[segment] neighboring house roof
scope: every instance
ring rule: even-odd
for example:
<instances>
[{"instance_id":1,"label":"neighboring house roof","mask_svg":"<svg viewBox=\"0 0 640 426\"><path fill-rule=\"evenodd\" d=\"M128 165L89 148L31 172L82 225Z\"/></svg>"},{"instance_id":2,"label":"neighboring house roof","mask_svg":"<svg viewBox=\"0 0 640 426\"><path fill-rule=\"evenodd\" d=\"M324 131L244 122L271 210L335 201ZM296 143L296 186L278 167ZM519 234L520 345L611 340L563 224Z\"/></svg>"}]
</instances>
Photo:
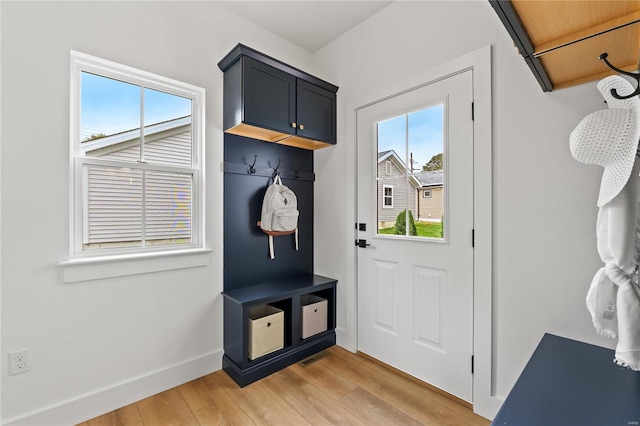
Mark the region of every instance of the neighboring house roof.
<instances>
[{"instance_id":1,"label":"neighboring house roof","mask_svg":"<svg viewBox=\"0 0 640 426\"><path fill-rule=\"evenodd\" d=\"M136 141L141 136L138 128L87 141L81 143L81 154L94 153L100 152L102 154L124 149ZM147 142L167 136L169 134L173 134L188 130L191 123L191 116L186 116L146 126L145 127L145 141Z\"/></svg>"},{"instance_id":2,"label":"neighboring house roof","mask_svg":"<svg viewBox=\"0 0 640 426\"><path fill-rule=\"evenodd\" d=\"M399 159L397 160L401 161L395 152L396 151L391 150L387 150L387 151L378 152L378 163L379 163L387 158L392 155L394 155Z\"/></svg>"},{"instance_id":3,"label":"neighboring house roof","mask_svg":"<svg viewBox=\"0 0 640 426\"><path fill-rule=\"evenodd\" d=\"M390 150L386 151L378 152L378 164L386 160L392 161L398 170L403 171L409 171L405 164L395 152L394 150ZM421 186L421 184L414 174L410 174L409 180L413 186L417 188Z\"/></svg>"},{"instance_id":4,"label":"neighboring house roof","mask_svg":"<svg viewBox=\"0 0 640 426\"><path fill-rule=\"evenodd\" d=\"M437 170L433 171L423 171L414 174L420 182L422 187L442 186L444 182L443 177L444 177L443 170Z\"/></svg>"}]
</instances>

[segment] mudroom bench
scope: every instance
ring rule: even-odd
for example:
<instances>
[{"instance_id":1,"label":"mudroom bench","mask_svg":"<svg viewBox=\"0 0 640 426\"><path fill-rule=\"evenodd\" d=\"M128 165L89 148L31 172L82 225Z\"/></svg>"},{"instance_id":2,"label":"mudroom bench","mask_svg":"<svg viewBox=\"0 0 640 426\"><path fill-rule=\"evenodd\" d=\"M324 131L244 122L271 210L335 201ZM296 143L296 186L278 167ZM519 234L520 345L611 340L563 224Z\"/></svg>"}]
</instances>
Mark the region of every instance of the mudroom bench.
<instances>
[{"instance_id":1,"label":"mudroom bench","mask_svg":"<svg viewBox=\"0 0 640 426\"><path fill-rule=\"evenodd\" d=\"M250 286L223 292L224 300L224 331L225 353L223 357L223 369L242 387L314 354L335 344L336 305L336 280L318 275L307 274Z\"/></svg>"}]
</instances>

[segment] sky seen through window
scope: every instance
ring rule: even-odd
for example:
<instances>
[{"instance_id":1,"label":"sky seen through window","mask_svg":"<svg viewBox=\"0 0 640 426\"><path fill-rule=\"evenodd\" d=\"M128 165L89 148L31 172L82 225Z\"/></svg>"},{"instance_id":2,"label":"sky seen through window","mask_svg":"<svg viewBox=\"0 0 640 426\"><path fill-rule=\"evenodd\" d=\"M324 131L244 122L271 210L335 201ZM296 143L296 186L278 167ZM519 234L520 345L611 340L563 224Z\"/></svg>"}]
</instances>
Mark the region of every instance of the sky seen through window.
<instances>
[{"instance_id":1,"label":"sky seen through window","mask_svg":"<svg viewBox=\"0 0 640 426\"><path fill-rule=\"evenodd\" d=\"M378 152L393 150L409 167L409 158L412 153L414 162L413 167L414 171L421 171L423 166L435 155L443 152L443 103L434 106L378 122Z\"/></svg>"},{"instance_id":2,"label":"sky seen through window","mask_svg":"<svg viewBox=\"0 0 640 426\"><path fill-rule=\"evenodd\" d=\"M81 123L81 139L84 140L92 135L103 135L107 136L139 128L142 97L140 86L96 75L86 72L82 72ZM144 125L147 126L174 119L191 115L191 100L186 98L144 87Z\"/></svg>"}]
</instances>

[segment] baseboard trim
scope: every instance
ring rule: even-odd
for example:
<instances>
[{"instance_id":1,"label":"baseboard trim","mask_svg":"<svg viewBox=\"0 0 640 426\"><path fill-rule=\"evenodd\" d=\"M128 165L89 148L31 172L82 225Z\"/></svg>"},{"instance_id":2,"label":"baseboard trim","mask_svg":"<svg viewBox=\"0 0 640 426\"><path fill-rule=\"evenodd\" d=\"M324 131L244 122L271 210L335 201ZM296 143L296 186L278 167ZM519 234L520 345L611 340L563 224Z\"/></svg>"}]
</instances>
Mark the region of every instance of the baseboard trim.
<instances>
[{"instance_id":1,"label":"baseboard trim","mask_svg":"<svg viewBox=\"0 0 640 426\"><path fill-rule=\"evenodd\" d=\"M484 417L490 420L493 420L502 406L505 400L505 397L497 396L491 396L480 398L474 401L474 412L479 415Z\"/></svg>"},{"instance_id":2,"label":"baseboard trim","mask_svg":"<svg viewBox=\"0 0 640 426\"><path fill-rule=\"evenodd\" d=\"M335 328L336 336L336 344L350 351L355 353L356 349L352 338L345 329L341 328Z\"/></svg>"},{"instance_id":3,"label":"baseboard trim","mask_svg":"<svg viewBox=\"0 0 640 426\"><path fill-rule=\"evenodd\" d=\"M150 373L107 388L90 393L22 416L9 419L5 422L5 426L54 424L59 425L80 423L156 394L211 373L222 368L222 362L223 350L218 350Z\"/></svg>"}]
</instances>

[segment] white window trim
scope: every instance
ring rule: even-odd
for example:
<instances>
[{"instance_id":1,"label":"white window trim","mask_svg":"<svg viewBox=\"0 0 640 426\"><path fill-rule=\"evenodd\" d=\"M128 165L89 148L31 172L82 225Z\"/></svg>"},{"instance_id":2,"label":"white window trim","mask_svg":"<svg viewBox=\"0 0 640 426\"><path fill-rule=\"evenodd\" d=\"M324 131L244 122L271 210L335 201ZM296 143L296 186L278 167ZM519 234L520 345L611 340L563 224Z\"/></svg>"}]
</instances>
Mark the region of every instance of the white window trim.
<instances>
[{"instance_id":1,"label":"white window trim","mask_svg":"<svg viewBox=\"0 0 640 426\"><path fill-rule=\"evenodd\" d=\"M87 279L102 278L204 265L208 263L210 249L205 248L205 228L204 224L205 188L204 184L205 132L204 126L205 112L205 89L193 85L157 75L71 50L70 55L70 170L69 196L70 210L69 260L59 263L63 270L63 282L72 282ZM140 84L145 87L192 99L192 167L183 169L165 165L145 164L144 167L150 170L179 171L185 173L193 172L192 243L184 246L160 246L131 249L102 250L98 253L81 251L82 233L82 203L77 194L81 187L82 171L82 164L89 162L93 164L100 162L120 166L125 163L109 160L87 160L77 155L80 141L80 126L78 109L80 108L80 84L82 70L110 78ZM87 269L95 268L97 264L102 271L107 264L110 271L87 273ZM120 265L127 264L130 267L114 268L114 262ZM72 269L85 271L81 273L70 273ZM132 267L132 261L138 261L139 265ZM167 259L174 258L176 262Z\"/></svg>"},{"instance_id":2,"label":"white window trim","mask_svg":"<svg viewBox=\"0 0 640 426\"><path fill-rule=\"evenodd\" d=\"M382 207L386 209L393 209L394 207L394 189L393 185L391 185L383 184L383 189L382 193L383 199ZM388 196L385 195L385 189L386 189L389 188L392 190L390 198L391 198L391 205L386 205L385 200Z\"/></svg>"},{"instance_id":3,"label":"white window trim","mask_svg":"<svg viewBox=\"0 0 640 426\"><path fill-rule=\"evenodd\" d=\"M432 190L430 189L424 189L423 192L423 198L432 198ZM426 194L428 193L429 195Z\"/></svg>"},{"instance_id":4,"label":"white window trim","mask_svg":"<svg viewBox=\"0 0 640 426\"><path fill-rule=\"evenodd\" d=\"M82 282L92 280L149 273L205 266L209 265L211 249L184 249L179 250L149 253L139 253L133 254L77 258L58 263L58 265L62 270L62 282L67 283Z\"/></svg>"}]
</instances>

